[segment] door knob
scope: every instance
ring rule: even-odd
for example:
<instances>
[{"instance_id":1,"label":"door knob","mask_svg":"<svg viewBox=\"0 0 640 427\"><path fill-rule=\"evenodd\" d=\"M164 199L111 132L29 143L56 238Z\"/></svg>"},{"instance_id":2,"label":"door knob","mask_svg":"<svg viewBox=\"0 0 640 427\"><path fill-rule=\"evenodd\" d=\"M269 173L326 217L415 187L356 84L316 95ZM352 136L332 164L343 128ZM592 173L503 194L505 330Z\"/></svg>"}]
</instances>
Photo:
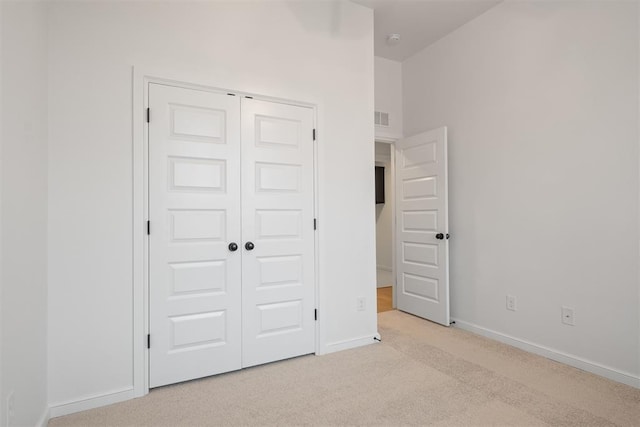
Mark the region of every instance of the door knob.
<instances>
[{"instance_id":1,"label":"door knob","mask_svg":"<svg viewBox=\"0 0 640 427\"><path fill-rule=\"evenodd\" d=\"M228 245L228 249L233 252L237 250L238 249L238 245L234 242L233 242Z\"/></svg>"},{"instance_id":2,"label":"door knob","mask_svg":"<svg viewBox=\"0 0 640 427\"><path fill-rule=\"evenodd\" d=\"M245 249L251 251L249 250L253 250L255 246L254 245L253 243L249 241L245 245Z\"/></svg>"},{"instance_id":3,"label":"door knob","mask_svg":"<svg viewBox=\"0 0 640 427\"><path fill-rule=\"evenodd\" d=\"M437 233L435 236L435 238L439 240L443 240L444 238L444 234L442 233Z\"/></svg>"}]
</instances>

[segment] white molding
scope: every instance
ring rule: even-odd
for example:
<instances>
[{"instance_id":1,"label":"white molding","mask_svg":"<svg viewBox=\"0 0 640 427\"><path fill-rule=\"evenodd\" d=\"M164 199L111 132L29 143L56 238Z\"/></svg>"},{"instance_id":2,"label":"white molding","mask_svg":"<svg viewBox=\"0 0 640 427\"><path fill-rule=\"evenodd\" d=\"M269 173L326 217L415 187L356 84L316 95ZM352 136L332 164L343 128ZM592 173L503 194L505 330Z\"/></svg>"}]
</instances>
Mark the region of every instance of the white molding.
<instances>
[{"instance_id":1,"label":"white molding","mask_svg":"<svg viewBox=\"0 0 640 427\"><path fill-rule=\"evenodd\" d=\"M396 200L396 140L391 142L390 153L391 160L390 163L390 173L389 175L391 179L390 186L391 219L391 247L392 263L391 267L392 283L392 308L397 308L397 286L396 279L397 269L396 248L397 244L396 215L397 215Z\"/></svg>"},{"instance_id":2,"label":"white molding","mask_svg":"<svg viewBox=\"0 0 640 427\"><path fill-rule=\"evenodd\" d=\"M394 277L393 268L385 266L376 266L376 289L387 287L394 287L395 280Z\"/></svg>"},{"instance_id":3,"label":"white molding","mask_svg":"<svg viewBox=\"0 0 640 427\"><path fill-rule=\"evenodd\" d=\"M611 380L625 384L636 388L640 388L640 377L627 372L622 371L572 355L547 347L491 330L459 319L452 318L451 320L455 322L455 327L480 335L547 358L606 378Z\"/></svg>"},{"instance_id":4,"label":"white molding","mask_svg":"<svg viewBox=\"0 0 640 427\"><path fill-rule=\"evenodd\" d=\"M637 284L638 286L638 290L637 311L640 311L640 268L638 271L638 280ZM638 330L637 328L638 337L636 337L640 344L640 315L638 318ZM638 7L637 12L637 19L636 24L640 27L640 7ZM638 121L638 135L640 135L640 112L639 110L637 119ZM637 361L637 366L640 366L640 348L638 348ZM640 151L639 151L637 167L640 171ZM636 265L640 264L640 254L636 260ZM638 99L640 99L640 86L638 92ZM639 223L639 230L640 228L640 216L638 217ZM640 37L638 37L638 41L640 42ZM637 53L640 54L640 48ZM639 178L639 185L640 183L640 176ZM640 240L640 234L638 237Z\"/></svg>"},{"instance_id":5,"label":"white molding","mask_svg":"<svg viewBox=\"0 0 640 427\"><path fill-rule=\"evenodd\" d=\"M323 304L324 296L324 290L322 286L320 271L321 269L321 251L320 236L322 232L321 223L321 207L320 198L321 178L320 174L321 158L324 154L324 146L327 144L319 144L322 140L324 127L323 126L324 117L323 104L317 102L314 107L314 129L316 129L316 136L313 153L314 157L314 181L313 185L314 197L314 217L317 221L313 236L314 236L314 263L315 308L319 317L323 318L323 308L327 306ZM321 353L322 343L326 340L325 323L319 320L316 321L315 336L315 355Z\"/></svg>"},{"instance_id":6,"label":"white molding","mask_svg":"<svg viewBox=\"0 0 640 427\"><path fill-rule=\"evenodd\" d=\"M146 164L147 136L147 128L144 116L147 106L147 86L145 82L145 74L138 68L132 66L132 213L132 241L133 327L133 363L132 380L134 391L134 397L140 397L145 395L149 392L148 381L148 351L144 343L144 338L149 331L148 322L148 291L147 264L148 244L144 225L148 217L147 200L147 168Z\"/></svg>"},{"instance_id":7,"label":"white molding","mask_svg":"<svg viewBox=\"0 0 640 427\"><path fill-rule=\"evenodd\" d=\"M326 345L323 350L322 354L328 354L336 352L359 347L376 343L377 342L374 338L380 339L380 335L378 333L351 339L333 342Z\"/></svg>"},{"instance_id":8,"label":"white molding","mask_svg":"<svg viewBox=\"0 0 640 427\"><path fill-rule=\"evenodd\" d=\"M402 135L380 135L376 133L374 140L376 142L391 144L394 144L397 140L402 139Z\"/></svg>"},{"instance_id":9,"label":"white molding","mask_svg":"<svg viewBox=\"0 0 640 427\"><path fill-rule=\"evenodd\" d=\"M47 427L50 417L50 409L49 407L45 407L41 416L36 424L36 427Z\"/></svg>"},{"instance_id":10,"label":"white molding","mask_svg":"<svg viewBox=\"0 0 640 427\"><path fill-rule=\"evenodd\" d=\"M375 142L393 143L399 139L403 139L403 135L398 132L388 131L383 128L376 126L375 133Z\"/></svg>"},{"instance_id":11,"label":"white molding","mask_svg":"<svg viewBox=\"0 0 640 427\"><path fill-rule=\"evenodd\" d=\"M0 185L0 310L2 310L3 294L2 290L5 289L3 282L4 261L3 252L4 241L3 236L2 218L3 206L3 189L4 185ZM3 356L4 351L0 351L0 425L8 424L8 414L5 413L6 403L5 398L9 397L5 393L6 387L3 373L4 369ZM0 102L0 140L3 140L4 121L3 106L4 102ZM3 328L3 317L5 316L0 315L0 342L2 346L6 345L4 339ZM0 165L2 165L3 159L4 144L0 142ZM3 75L4 66L0 66L0 82L4 82ZM5 84L0 84L0 99L4 100L3 88ZM3 14L4 7L0 4L0 23L3 19ZM4 65L3 49L0 49L0 59ZM4 45L2 38L4 31L0 31L0 44ZM49 217L47 212L47 223ZM47 115L49 114L47 109ZM47 189L47 195L49 194Z\"/></svg>"},{"instance_id":12,"label":"white molding","mask_svg":"<svg viewBox=\"0 0 640 427\"><path fill-rule=\"evenodd\" d=\"M51 405L49 412L49 416L53 418L104 406L132 399L135 397L134 388L130 387L125 389L117 390L103 394L101 394L90 396L77 400Z\"/></svg>"}]
</instances>

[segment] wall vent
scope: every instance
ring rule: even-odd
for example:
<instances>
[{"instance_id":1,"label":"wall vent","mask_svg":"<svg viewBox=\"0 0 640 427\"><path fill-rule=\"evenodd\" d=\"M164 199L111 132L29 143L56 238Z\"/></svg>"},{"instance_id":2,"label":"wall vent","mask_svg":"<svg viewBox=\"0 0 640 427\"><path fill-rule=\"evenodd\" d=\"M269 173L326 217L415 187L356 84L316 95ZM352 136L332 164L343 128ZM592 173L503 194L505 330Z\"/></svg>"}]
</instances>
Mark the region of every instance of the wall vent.
<instances>
[{"instance_id":1,"label":"wall vent","mask_svg":"<svg viewBox=\"0 0 640 427\"><path fill-rule=\"evenodd\" d=\"M389 113L377 111L375 111L375 125L387 127L389 126Z\"/></svg>"}]
</instances>

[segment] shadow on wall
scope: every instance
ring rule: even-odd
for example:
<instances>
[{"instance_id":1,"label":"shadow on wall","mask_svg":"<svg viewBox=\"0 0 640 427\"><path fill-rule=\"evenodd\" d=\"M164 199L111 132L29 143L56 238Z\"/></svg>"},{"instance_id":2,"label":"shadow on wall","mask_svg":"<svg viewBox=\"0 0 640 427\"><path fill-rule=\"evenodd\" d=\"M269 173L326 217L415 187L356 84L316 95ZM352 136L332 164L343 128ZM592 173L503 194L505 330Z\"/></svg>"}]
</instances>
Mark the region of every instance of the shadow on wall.
<instances>
[{"instance_id":1,"label":"shadow on wall","mask_svg":"<svg viewBox=\"0 0 640 427\"><path fill-rule=\"evenodd\" d=\"M312 1L298 1L286 1L287 6L300 23L302 27L313 33L314 32L324 33L334 36L338 36L342 39L346 38L355 39L372 36L370 32L364 31L364 27L358 28L343 25L343 21L350 22L350 19L343 19L350 14L356 12L358 8L363 7L352 3L337 0L316 2ZM373 21L373 11L371 11L371 18Z\"/></svg>"}]
</instances>

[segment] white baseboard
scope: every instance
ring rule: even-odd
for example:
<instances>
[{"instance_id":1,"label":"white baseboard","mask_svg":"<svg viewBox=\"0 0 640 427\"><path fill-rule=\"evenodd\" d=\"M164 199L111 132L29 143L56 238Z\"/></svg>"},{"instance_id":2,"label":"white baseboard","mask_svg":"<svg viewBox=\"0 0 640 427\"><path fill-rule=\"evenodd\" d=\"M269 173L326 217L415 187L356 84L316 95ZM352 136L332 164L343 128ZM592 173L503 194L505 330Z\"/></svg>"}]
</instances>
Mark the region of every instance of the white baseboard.
<instances>
[{"instance_id":1,"label":"white baseboard","mask_svg":"<svg viewBox=\"0 0 640 427\"><path fill-rule=\"evenodd\" d=\"M50 408L46 407L36 425L36 427L47 427L49 419L50 419Z\"/></svg>"},{"instance_id":2,"label":"white baseboard","mask_svg":"<svg viewBox=\"0 0 640 427\"><path fill-rule=\"evenodd\" d=\"M327 354L340 351L359 347L367 345L376 343L377 341L373 338L376 337L379 339L379 334L375 334L369 335L352 339L330 343L326 345L322 354Z\"/></svg>"},{"instance_id":3,"label":"white baseboard","mask_svg":"<svg viewBox=\"0 0 640 427\"><path fill-rule=\"evenodd\" d=\"M381 265L377 265L376 276L376 288L392 286L394 281L393 274L391 267Z\"/></svg>"},{"instance_id":4,"label":"white baseboard","mask_svg":"<svg viewBox=\"0 0 640 427\"><path fill-rule=\"evenodd\" d=\"M51 405L49 413L51 418L62 416L82 411L96 408L132 399L136 397L134 391L133 387L124 389L117 390L103 394L85 397L78 400L55 404Z\"/></svg>"},{"instance_id":5,"label":"white baseboard","mask_svg":"<svg viewBox=\"0 0 640 427\"><path fill-rule=\"evenodd\" d=\"M636 388L640 388L640 376L638 376L596 363L588 360L553 349L504 334L458 319L451 318L455 323L455 327L480 335L547 358L607 378Z\"/></svg>"}]
</instances>

